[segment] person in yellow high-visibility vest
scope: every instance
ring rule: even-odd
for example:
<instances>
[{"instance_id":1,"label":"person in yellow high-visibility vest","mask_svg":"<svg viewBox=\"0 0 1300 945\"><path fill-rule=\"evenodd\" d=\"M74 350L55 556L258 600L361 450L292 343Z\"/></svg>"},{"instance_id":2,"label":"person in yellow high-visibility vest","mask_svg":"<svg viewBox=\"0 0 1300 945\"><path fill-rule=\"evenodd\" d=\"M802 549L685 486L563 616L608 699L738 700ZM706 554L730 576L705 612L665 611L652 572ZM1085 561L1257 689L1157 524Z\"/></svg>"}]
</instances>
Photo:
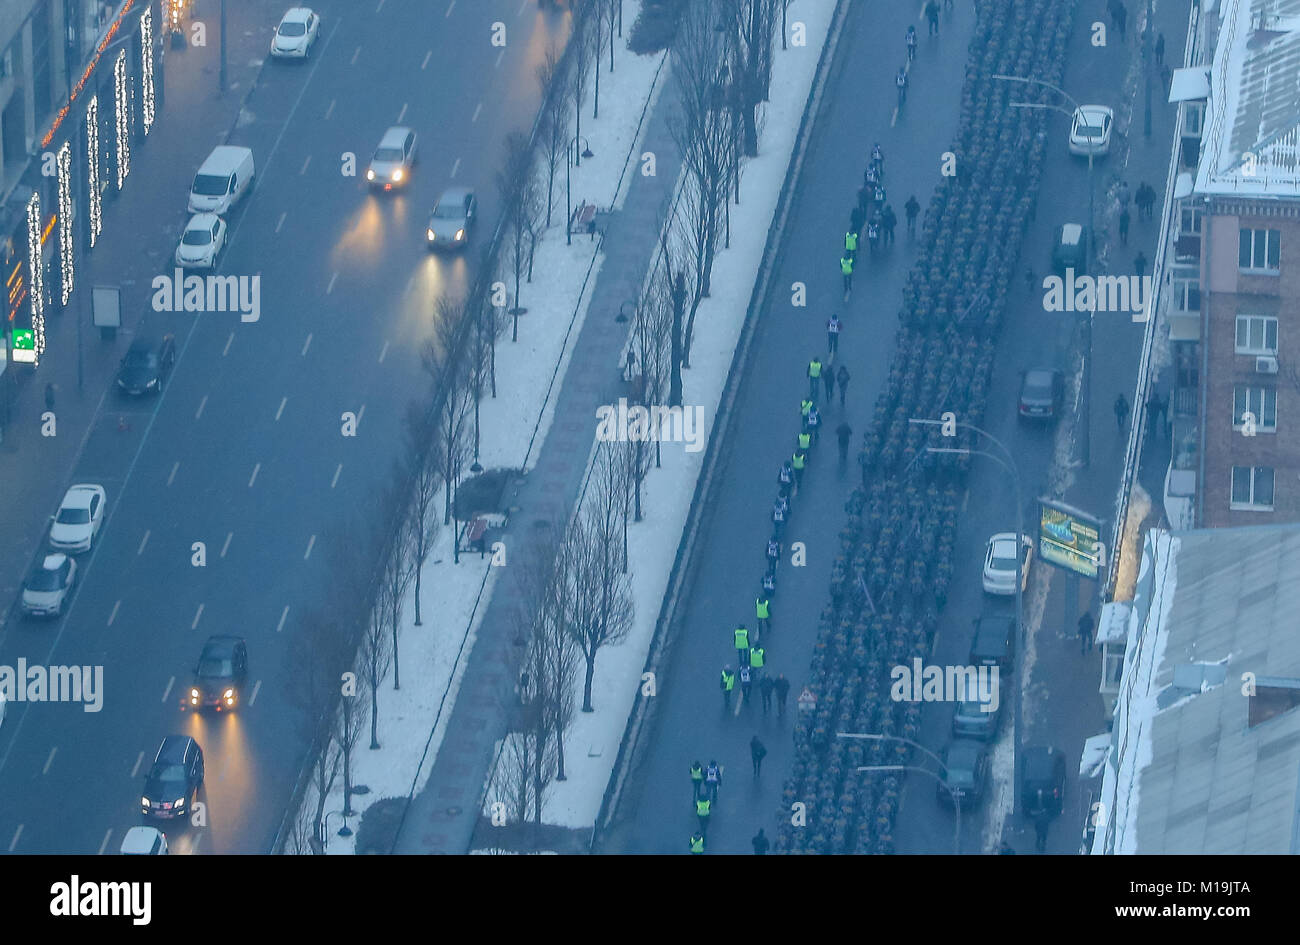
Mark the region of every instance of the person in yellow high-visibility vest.
<instances>
[{"instance_id":1,"label":"person in yellow high-visibility vest","mask_svg":"<svg viewBox=\"0 0 1300 945\"><path fill-rule=\"evenodd\" d=\"M807 374L810 385L809 400L815 400L820 380L822 368L822 363L818 357L813 357L809 363L807 370Z\"/></svg>"},{"instance_id":2,"label":"person in yellow high-visibility vest","mask_svg":"<svg viewBox=\"0 0 1300 945\"><path fill-rule=\"evenodd\" d=\"M797 494L801 484L803 472L806 464L806 452L800 450L796 450L792 457L792 467L795 478L795 486L794 493Z\"/></svg>"},{"instance_id":3,"label":"person in yellow high-visibility vest","mask_svg":"<svg viewBox=\"0 0 1300 945\"><path fill-rule=\"evenodd\" d=\"M739 663L742 667L748 665L749 649L750 645L748 635L748 629L744 624L740 624L735 630L733 636L734 647L737 651Z\"/></svg>"},{"instance_id":4,"label":"person in yellow high-visibility vest","mask_svg":"<svg viewBox=\"0 0 1300 945\"><path fill-rule=\"evenodd\" d=\"M698 832L691 836L689 843L690 854L695 855L705 854L705 839L702 832Z\"/></svg>"},{"instance_id":5,"label":"person in yellow high-visibility vest","mask_svg":"<svg viewBox=\"0 0 1300 945\"><path fill-rule=\"evenodd\" d=\"M722 671L720 685L724 701L724 711L729 710L731 695L735 685L735 675L728 664Z\"/></svg>"},{"instance_id":6,"label":"person in yellow high-visibility vest","mask_svg":"<svg viewBox=\"0 0 1300 945\"><path fill-rule=\"evenodd\" d=\"M761 592L756 599L756 615L758 623L758 629L760 634L765 636L768 630L770 618L771 606L770 598L766 592Z\"/></svg>"},{"instance_id":7,"label":"person in yellow high-visibility vest","mask_svg":"<svg viewBox=\"0 0 1300 945\"><path fill-rule=\"evenodd\" d=\"M841 259L840 263L844 289L844 299L847 301L851 293L854 264L854 257L846 253Z\"/></svg>"},{"instance_id":8,"label":"person in yellow high-visibility vest","mask_svg":"<svg viewBox=\"0 0 1300 945\"><path fill-rule=\"evenodd\" d=\"M706 797L695 800L695 805L700 827L699 831L701 835L706 834L709 820L711 813L711 801Z\"/></svg>"}]
</instances>

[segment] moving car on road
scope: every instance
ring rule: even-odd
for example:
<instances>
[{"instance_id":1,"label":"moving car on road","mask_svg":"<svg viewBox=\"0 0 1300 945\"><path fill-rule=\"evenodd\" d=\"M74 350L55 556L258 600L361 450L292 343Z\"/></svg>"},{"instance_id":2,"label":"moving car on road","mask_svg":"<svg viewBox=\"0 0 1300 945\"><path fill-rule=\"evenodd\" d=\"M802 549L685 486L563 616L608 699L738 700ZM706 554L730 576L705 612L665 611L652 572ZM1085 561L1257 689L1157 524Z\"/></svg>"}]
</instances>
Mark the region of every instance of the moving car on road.
<instances>
[{"instance_id":1,"label":"moving car on road","mask_svg":"<svg viewBox=\"0 0 1300 945\"><path fill-rule=\"evenodd\" d=\"M320 18L308 7L292 7L284 14L277 28L270 47L272 57L305 59L309 56L319 33Z\"/></svg>"},{"instance_id":2,"label":"moving car on road","mask_svg":"<svg viewBox=\"0 0 1300 945\"><path fill-rule=\"evenodd\" d=\"M426 230L426 241L429 249L434 250L463 248L467 244L475 222L477 207L475 195L468 188L449 188L440 197L433 209Z\"/></svg>"},{"instance_id":3,"label":"moving car on road","mask_svg":"<svg viewBox=\"0 0 1300 945\"><path fill-rule=\"evenodd\" d=\"M55 551L74 553L89 551L103 520L107 494L102 486L95 484L75 484L68 489L52 522L49 537L49 546Z\"/></svg>"},{"instance_id":4,"label":"moving car on road","mask_svg":"<svg viewBox=\"0 0 1300 945\"><path fill-rule=\"evenodd\" d=\"M1017 560L1016 552L1017 536L1014 532L995 533L988 541L983 572L983 588L986 593L997 595L1015 595ZM1025 589L1033 556L1033 539L1026 535L1021 537L1021 592Z\"/></svg>"},{"instance_id":5,"label":"moving car on road","mask_svg":"<svg viewBox=\"0 0 1300 945\"><path fill-rule=\"evenodd\" d=\"M156 343L149 338L141 337L135 339L121 361L116 382L120 390L129 395L137 395L160 392L176 361L176 351L174 337L169 334Z\"/></svg>"},{"instance_id":6,"label":"moving car on road","mask_svg":"<svg viewBox=\"0 0 1300 945\"><path fill-rule=\"evenodd\" d=\"M122 842L120 849L120 855L167 855L169 851L165 835L155 827L137 826L129 829Z\"/></svg>"},{"instance_id":7,"label":"moving car on road","mask_svg":"<svg viewBox=\"0 0 1300 945\"><path fill-rule=\"evenodd\" d=\"M1054 271L1063 277L1068 269L1073 269L1076 276L1086 274L1088 262L1088 230L1085 225L1074 223L1066 223L1057 228L1053 246L1052 261Z\"/></svg>"},{"instance_id":8,"label":"moving car on road","mask_svg":"<svg viewBox=\"0 0 1300 945\"><path fill-rule=\"evenodd\" d=\"M409 180L410 172L416 158L416 136L413 130L407 127L393 126L386 131L375 151L366 173L366 179L373 186L383 186L384 191L390 190L395 186L403 186Z\"/></svg>"},{"instance_id":9,"label":"moving car on road","mask_svg":"<svg viewBox=\"0 0 1300 945\"><path fill-rule=\"evenodd\" d=\"M988 774L989 766L987 749L981 742L967 739L955 739L942 750L941 758L944 768L941 773L941 781L936 787L939 803L959 805L963 810L978 805L983 796Z\"/></svg>"},{"instance_id":10,"label":"moving car on road","mask_svg":"<svg viewBox=\"0 0 1300 945\"><path fill-rule=\"evenodd\" d=\"M141 813L147 817L168 819L186 816L204 780L204 766L202 750L193 737L181 735L168 735L162 741L146 779L141 800Z\"/></svg>"},{"instance_id":11,"label":"moving car on road","mask_svg":"<svg viewBox=\"0 0 1300 945\"><path fill-rule=\"evenodd\" d=\"M77 568L76 562L68 555L58 553L45 556L40 565L35 568L25 584L21 596L21 611L30 616L57 616L61 614L69 592L75 580Z\"/></svg>"},{"instance_id":12,"label":"moving car on road","mask_svg":"<svg viewBox=\"0 0 1300 945\"><path fill-rule=\"evenodd\" d=\"M193 215L185 227L174 255L176 265L182 268L214 269L225 245L227 229L225 222L215 214L203 213Z\"/></svg>"},{"instance_id":13,"label":"moving car on road","mask_svg":"<svg viewBox=\"0 0 1300 945\"><path fill-rule=\"evenodd\" d=\"M216 146L200 167L193 181L187 208L192 213L205 213L226 214L246 194L253 184L255 173L255 165L252 151L245 147L221 145Z\"/></svg>"},{"instance_id":14,"label":"moving car on road","mask_svg":"<svg viewBox=\"0 0 1300 945\"><path fill-rule=\"evenodd\" d=\"M1018 402L1018 416L1023 419L1054 419L1059 415L1063 398L1063 376L1060 371L1053 369L1031 369L1023 373L1021 389Z\"/></svg>"},{"instance_id":15,"label":"moving car on road","mask_svg":"<svg viewBox=\"0 0 1300 945\"><path fill-rule=\"evenodd\" d=\"M188 694L182 701L182 709L211 707L219 711L234 708L240 700L247 675L247 648L244 639L227 635L214 635L204 645L193 673L193 681Z\"/></svg>"},{"instance_id":16,"label":"moving car on road","mask_svg":"<svg viewBox=\"0 0 1300 945\"><path fill-rule=\"evenodd\" d=\"M1109 153L1114 114L1111 108L1099 105L1081 105L1074 110L1069 137L1069 150L1072 155L1084 155L1103 156Z\"/></svg>"}]
</instances>

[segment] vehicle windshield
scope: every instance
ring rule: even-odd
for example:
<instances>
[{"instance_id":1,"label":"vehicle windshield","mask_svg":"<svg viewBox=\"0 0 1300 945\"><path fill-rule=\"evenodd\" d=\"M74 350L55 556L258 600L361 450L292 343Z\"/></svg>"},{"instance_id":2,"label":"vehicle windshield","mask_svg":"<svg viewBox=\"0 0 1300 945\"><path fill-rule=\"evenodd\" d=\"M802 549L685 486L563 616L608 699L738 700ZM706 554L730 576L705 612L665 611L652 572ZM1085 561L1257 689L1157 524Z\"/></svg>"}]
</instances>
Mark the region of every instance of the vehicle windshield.
<instances>
[{"instance_id":1,"label":"vehicle windshield","mask_svg":"<svg viewBox=\"0 0 1300 945\"><path fill-rule=\"evenodd\" d=\"M182 239L182 244L190 246L204 246L209 245L212 241L212 234L210 230L196 228L186 230Z\"/></svg>"},{"instance_id":2,"label":"vehicle windshield","mask_svg":"<svg viewBox=\"0 0 1300 945\"><path fill-rule=\"evenodd\" d=\"M1023 393L1026 398L1035 399L1047 399L1051 393L1051 382L1045 377L1041 377L1030 375L1026 380Z\"/></svg>"},{"instance_id":3,"label":"vehicle windshield","mask_svg":"<svg viewBox=\"0 0 1300 945\"><path fill-rule=\"evenodd\" d=\"M52 570L40 568L34 571L28 582L28 589L34 591L57 591L61 586L61 574L59 570Z\"/></svg>"},{"instance_id":4,"label":"vehicle windshield","mask_svg":"<svg viewBox=\"0 0 1300 945\"><path fill-rule=\"evenodd\" d=\"M1104 128L1099 125L1094 126L1080 122L1076 127L1078 136L1091 138L1094 137L1102 137Z\"/></svg>"},{"instance_id":5,"label":"vehicle windshield","mask_svg":"<svg viewBox=\"0 0 1300 945\"><path fill-rule=\"evenodd\" d=\"M1005 571L1010 571L1016 569L1017 563L1013 553L1012 546L1008 546L995 548L991 563L992 570ZM1001 557L1004 553L1008 557Z\"/></svg>"},{"instance_id":6,"label":"vehicle windshield","mask_svg":"<svg viewBox=\"0 0 1300 945\"><path fill-rule=\"evenodd\" d=\"M445 203L441 202L434 208L433 217L437 219L455 220L464 218L464 213L463 204L453 201L449 201Z\"/></svg>"},{"instance_id":7,"label":"vehicle windshield","mask_svg":"<svg viewBox=\"0 0 1300 945\"><path fill-rule=\"evenodd\" d=\"M153 351L146 349L133 349L128 351L124 359L124 366L133 369L138 369L149 368L156 364L157 360L156 356Z\"/></svg>"},{"instance_id":8,"label":"vehicle windshield","mask_svg":"<svg viewBox=\"0 0 1300 945\"><path fill-rule=\"evenodd\" d=\"M86 524L90 522L90 514L88 508L61 508L56 519L59 524Z\"/></svg>"},{"instance_id":9,"label":"vehicle windshield","mask_svg":"<svg viewBox=\"0 0 1300 945\"><path fill-rule=\"evenodd\" d=\"M947 780L948 786L959 788L972 786L974 782L974 772L963 765L959 767L948 767Z\"/></svg>"},{"instance_id":10,"label":"vehicle windshield","mask_svg":"<svg viewBox=\"0 0 1300 945\"><path fill-rule=\"evenodd\" d=\"M402 159L402 152L400 148L380 148L375 151L374 158L374 162L400 162Z\"/></svg>"},{"instance_id":11,"label":"vehicle windshield","mask_svg":"<svg viewBox=\"0 0 1300 945\"><path fill-rule=\"evenodd\" d=\"M184 782L186 779L185 767L180 764L171 764L167 765L160 765L155 769L153 774L155 779L162 782Z\"/></svg>"},{"instance_id":12,"label":"vehicle windshield","mask_svg":"<svg viewBox=\"0 0 1300 945\"><path fill-rule=\"evenodd\" d=\"M233 667L230 660L209 658L201 660L198 669L198 676L205 678L227 678L233 675Z\"/></svg>"},{"instance_id":13,"label":"vehicle windshield","mask_svg":"<svg viewBox=\"0 0 1300 945\"><path fill-rule=\"evenodd\" d=\"M305 35L306 31L306 24L300 21L295 22L282 22L279 29L279 35L287 37L299 37Z\"/></svg>"},{"instance_id":14,"label":"vehicle windshield","mask_svg":"<svg viewBox=\"0 0 1300 945\"><path fill-rule=\"evenodd\" d=\"M224 176L199 174L195 178L192 189L192 193L203 196L220 196L227 193L229 185L229 178Z\"/></svg>"}]
</instances>

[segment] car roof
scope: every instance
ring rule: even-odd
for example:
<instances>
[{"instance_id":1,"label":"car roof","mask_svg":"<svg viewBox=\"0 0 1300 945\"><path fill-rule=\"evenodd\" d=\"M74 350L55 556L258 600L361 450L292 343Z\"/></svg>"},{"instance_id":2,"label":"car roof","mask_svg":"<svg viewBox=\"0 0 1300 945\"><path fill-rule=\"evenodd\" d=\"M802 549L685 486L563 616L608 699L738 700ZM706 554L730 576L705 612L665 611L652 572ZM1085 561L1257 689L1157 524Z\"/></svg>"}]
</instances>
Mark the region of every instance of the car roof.
<instances>
[{"instance_id":1,"label":"car roof","mask_svg":"<svg viewBox=\"0 0 1300 945\"><path fill-rule=\"evenodd\" d=\"M1095 121L1113 116L1113 111L1110 107L1099 105L1081 105L1076 110L1076 114L1085 118L1091 124Z\"/></svg>"},{"instance_id":2,"label":"car roof","mask_svg":"<svg viewBox=\"0 0 1300 945\"><path fill-rule=\"evenodd\" d=\"M202 649L202 655L212 658L231 656L238 645L244 642L242 638L231 635L215 635L208 638Z\"/></svg>"},{"instance_id":3,"label":"car roof","mask_svg":"<svg viewBox=\"0 0 1300 945\"><path fill-rule=\"evenodd\" d=\"M407 134L411 132L411 128L404 126L391 126L384 134L379 143L378 147L400 147L404 142Z\"/></svg>"},{"instance_id":4,"label":"car roof","mask_svg":"<svg viewBox=\"0 0 1300 945\"><path fill-rule=\"evenodd\" d=\"M1081 224L1073 223L1067 223L1062 225L1060 238L1062 243L1069 244L1076 244L1080 242L1083 228Z\"/></svg>"},{"instance_id":5,"label":"car roof","mask_svg":"<svg viewBox=\"0 0 1300 945\"><path fill-rule=\"evenodd\" d=\"M438 199L437 204L441 205L445 203L463 203L466 198L472 195L472 190L465 187L451 187L444 190Z\"/></svg>"},{"instance_id":6,"label":"car roof","mask_svg":"<svg viewBox=\"0 0 1300 945\"><path fill-rule=\"evenodd\" d=\"M199 228L204 229L210 229L212 225L220 219L219 215L212 213L197 213L192 215L186 226L186 230Z\"/></svg>"},{"instance_id":7,"label":"car roof","mask_svg":"<svg viewBox=\"0 0 1300 945\"><path fill-rule=\"evenodd\" d=\"M1052 383L1056 377L1061 373L1055 369L1040 369L1027 370L1024 377L1025 384L1046 385Z\"/></svg>"},{"instance_id":8,"label":"car roof","mask_svg":"<svg viewBox=\"0 0 1300 945\"><path fill-rule=\"evenodd\" d=\"M43 559L41 566L43 570L56 571L63 567L68 560L68 556L60 553L46 555Z\"/></svg>"},{"instance_id":9,"label":"car roof","mask_svg":"<svg viewBox=\"0 0 1300 945\"><path fill-rule=\"evenodd\" d=\"M945 756L950 764L956 764L964 762L972 763L986 750L983 744L973 739L954 739L945 747Z\"/></svg>"},{"instance_id":10,"label":"car roof","mask_svg":"<svg viewBox=\"0 0 1300 945\"><path fill-rule=\"evenodd\" d=\"M189 747L195 741L192 737L184 735L168 735L163 739L154 762L179 763L183 762Z\"/></svg>"},{"instance_id":11,"label":"car roof","mask_svg":"<svg viewBox=\"0 0 1300 945\"><path fill-rule=\"evenodd\" d=\"M1031 780L1050 779L1054 777L1054 769L1059 766L1063 766L1063 754L1056 748L1045 746L1031 746L1023 749L1022 776L1024 780Z\"/></svg>"},{"instance_id":12,"label":"car roof","mask_svg":"<svg viewBox=\"0 0 1300 945\"><path fill-rule=\"evenodd\" d=\"M286 12L282 18L282 22L304 21L312 14L312 9L305 7L292 7Z\"/></svg>"},{"instance_id":13,"label":"car roof","mask_svg":"<svg viewBox=\"0 0 1300 945\"><path fill-rule=\"evenodd\" d=\"M78 484L70 487L66 493L61 508L89 508L91 498L100 491L99 487L86 484Z\"/></svg>"},{"instance_id":14,"label":"car roof","mask_svg":"<svg viewBox=\"0 0 1300 945\"><path fill-rule=\"evenodd\" d=\"M128 829L125 835L120 848L123 853L150 853L160 837L165 837L157 828L145 826L136 826Z\"/></svg>"},{"instance_id":15,"label":"car roof","mask_svg":"<svg viewBox=\"0 0 1300 945\"><path fill-rule=\"evenodd\" d=\"M1017 543L1015 533L1000 533L990 538L989 544L999 556L1008 557L1014 557Z\"/></svg>"}]
</instances>

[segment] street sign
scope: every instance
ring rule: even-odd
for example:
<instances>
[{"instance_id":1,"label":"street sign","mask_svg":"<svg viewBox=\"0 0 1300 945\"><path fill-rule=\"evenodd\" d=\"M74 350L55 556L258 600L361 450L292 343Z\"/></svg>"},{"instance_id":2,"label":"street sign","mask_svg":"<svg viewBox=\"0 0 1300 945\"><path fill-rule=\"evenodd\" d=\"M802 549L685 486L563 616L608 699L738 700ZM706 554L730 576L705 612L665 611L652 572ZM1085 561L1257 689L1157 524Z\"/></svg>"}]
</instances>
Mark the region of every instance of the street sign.
<instances>
[{"instance_id":1,"label":"street sign","mask_svg":"<svg viewBox=\"0 0 1300 945\"><path fill-rule=\"evenodd\" d=\"M1092 580L1097 580L1102 560L1101 545L1099 540L1100 522L1097 518L1063 503L1040 498L1039 559Z\"/></svg>"},{"instance_id":2,"label":"street sign","mask_svg":"<svg viewBox=\"0 0 1300 945\"><path fill-rule=\"evenodd\" d=\"M15 328L12 333L12 358L15 363L36 363L36 351L35 334L33 329L21 329Z\"/></svg>"}]
</instances>

